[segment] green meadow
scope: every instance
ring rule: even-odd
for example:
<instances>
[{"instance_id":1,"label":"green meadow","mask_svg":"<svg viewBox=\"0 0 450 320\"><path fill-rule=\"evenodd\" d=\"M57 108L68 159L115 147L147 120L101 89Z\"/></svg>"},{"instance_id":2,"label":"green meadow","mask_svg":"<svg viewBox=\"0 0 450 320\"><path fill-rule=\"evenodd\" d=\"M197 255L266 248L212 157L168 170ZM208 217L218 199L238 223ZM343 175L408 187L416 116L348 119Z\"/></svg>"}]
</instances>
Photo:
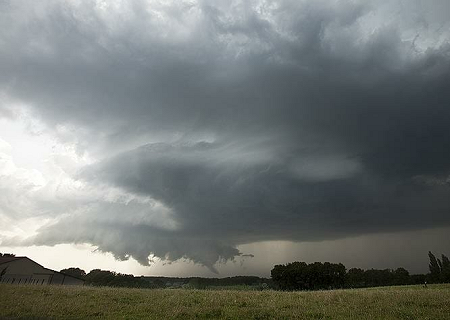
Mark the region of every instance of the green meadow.
<instances>
[{"instance_id":1,"label":"green meadow","mask_svg":"<svg viewBox=\"0 0 450 320\"><path fill-rule=\"evenodd\" d=\"M3 283L0 287L0 319L90 319L94 318L117 319L208 319L212 318L229 319L400 319L450 319L450 285L430 285L426 288L419 286L407 286L321 291L297 292L224 290L156 289L137 289L94 287L44 286L8 285Z\"/></svg>"}]
</instances>

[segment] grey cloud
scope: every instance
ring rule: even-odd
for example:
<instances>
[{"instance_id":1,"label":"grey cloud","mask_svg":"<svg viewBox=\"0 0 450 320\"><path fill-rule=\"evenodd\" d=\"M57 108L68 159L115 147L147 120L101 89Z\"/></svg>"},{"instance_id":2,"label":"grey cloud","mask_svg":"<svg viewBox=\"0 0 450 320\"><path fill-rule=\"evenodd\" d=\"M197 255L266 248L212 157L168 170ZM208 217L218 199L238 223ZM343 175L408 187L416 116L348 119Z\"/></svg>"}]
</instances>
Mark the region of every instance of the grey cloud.
<instances>
[{"instance_id":1,"label":"grey cloud","mask_svg":"<svg viewBox=\"0 0 450 320\"><path fill-rule=\"evenodd\" d=\"M399 1L379 2L282 1L278 2L255 1L230 4L131 2L118 9L99 7L95 1L77 5L48 1L31 6L19 1L6 7L11 14L2 18L0 84L6 95L24 102L63 139L77 142L80 150L95 155L101 161L80 171L78 178L89 183L117 186L127 191L156 199L172 210L179 229L170 231L146 225L123 226L118 216L105 223L101 210L91 211L92 224L85 223L87 214L42 230L36 241L46 243L88 241L121 257L131 255L144 263L149 253L171 260L185 257L213 268L214 262L241 254L234 246L253 241L282 239L300 241L330 239L368 233L415 229L449 224L448 183L422 183L449 175L450 112L447 107L450 59L447 26L450 18L442 8L448 5L444 0L423 5L414 0L405 8ZM78 226L67 236L56 231L68 221ZM61 126L72 129L71 137L61 135ZM104 235L109 232L115 235L114 240Z\"/></svg>"},{"instance_id":2,"label":"grey cloud","mask_svg":"<svg viewBox=\"0 0 450 320\"><path fill-rule=\"evenodd\" d=\"M91 221L82 216L76 216L52 226L42 229L39 235L27 240L21 244L52 245L63 243L94 243L100 251L113 253L117 260L126 260L131 256L143 265L149 265L154 257L167 261L174 261L185 258L208 267L212 272L218 273L214 265L218 262L232 260L242 254L236 248L219 239L211 239L202 235L192 236L183 236L169 231L163 232L159 229L144 225L121 224L113 221L109 223ZM9 245L6 241L3 245Z\"/></svg>"},{"instance_id":3,"label":"grey cloud","mask_svg":"<svg viewBox=\"0 0 450 320\"><path fill-rule=\"evenodd\" d=\"M330 239L373 232L417 229L437 225L448 224L448 186L422 187L410 181L388 180L370 181L371 176L364 173L338 178L332 176L324 182L321 177L315 181L293 175L286 164L269 159L264 162L256 163L252 161L251 152L247 152L247 160L234 161L233 155L226 158L224 154L234 154L233 147L202 143L191 145L169 145L161 144L145 146L85 169L80 178L93 182L108 183L119 186L137 194L150 195L173 210L175 220L181 228L170 233L171 239L195 239L200 236L211 241L225 241L231 247L248 242L266 240L282 240L305 241ZM207 257L214 256L209 243L207 247L198 242L196 249ZM212 261L199 258L186 250L184 253L186 257L210 266ZM171 257L169 248L165 248L158 257ZM147 254L160 247L153 245L145 248ZM159 237L164 238L167 231L161 230ZM153 232L149 231L145 236L151 238ZM424 220L424 211L428 214Z\"/></svg>"}]
</instances>

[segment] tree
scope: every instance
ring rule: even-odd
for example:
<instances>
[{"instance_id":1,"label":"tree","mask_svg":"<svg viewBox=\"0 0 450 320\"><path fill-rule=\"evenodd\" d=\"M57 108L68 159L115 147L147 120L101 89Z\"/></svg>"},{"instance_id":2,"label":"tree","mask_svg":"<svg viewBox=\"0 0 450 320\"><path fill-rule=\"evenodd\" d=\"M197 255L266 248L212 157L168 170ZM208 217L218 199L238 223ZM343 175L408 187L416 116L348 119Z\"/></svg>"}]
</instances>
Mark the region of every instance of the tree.
<instances>
[{"instance_id":1,"label":"tree","mask_svg":"<svg viewBox=\"0 0 450 320\"><path fill-rule=\"evenodd\" d=\"M271 276L273 280L280 289L285 290L300 290L309 289L309 278L306 270L308 265L304 262L293 262L285 265L276 265L271 271Z\"/></svg>"},{"instance_id":2,"label":"tree","mask_svg":"<svg viewBox=\"0 0 450 320\"><path fill-rule=\"evenodd\" d=\"M72 268L62 269L60 272L77 278L84 279L86 275L86 272L83 270L79 268L71 267Z\"/></svg>"},{"instance_id":3,"label":"tree","mask_svg":"<svg viewBox=\"0 0 450 320\"><path fill-rule=\"evenodd\" d=\"M450 262L448 257L443 254L442 255L442 260L441 267L442 265L441 274L441 281L446 283L450 282Z\"/></svg>"},{"instance_id":4,"label":"tree","mask_svg":"<svg viewBox=\"0 0 450 320\"><path fill-rule=\"evenodd\" d=\"M115 280L116 274L115 272L107 271L106 270L94 269L89 272L86 276L86 281L91 284L101 286L107 286Z\"/></svg>"},{"instance_id":5,"label":"tree","mask_svg":"<svg viewBox=\"0 0 450 320\"><path fill-rule=\"evenodd\" d=\"M353 288L357 288L364 287L365 285L365 281L364 270L359 268L353 268L349 269L346 276L346 280L347 286Z\"/></svg>"},{"instance_id":6,"label":"tree","mask_svg":"<svg viewBox=\"0 0 450 320\"><path fill-rule=\"evenodd\" d=\"M376 269L369 269L371 270L367 270L364 272L365 282L365 286L370 287L376 286L380 286L393 285L394 283L394 276L393 272L389 269L378 270Z\"/></svg>"},{"instance_id":7,"label":"tree","mask_svg":"<svg viewBox=\"0 0 450 320\"><path fill-rule=\"evenodd\" d=\"M14 257L17 255L10 253L2 253L4 254L0 253L0 256L7 257Z\"/></svg>"},{"instance_id":8,"label":"tree","mask_svg":"<svg viewBox=\"0 0 450 320\"><path fill-rule=\"evenodd\" d=\"M399 268L398 268L393 272L394 276L394 281L396 285L402 285L409 284L410 280L410 276L408 271L405 269L401 267Z\"/></svg>"},{"instance_id":9,"label":"tree","mask_svg":"<svg viewBox=\"0 0 450 320\"><path fill-rule=\"evenodd\" d=\"M430 261L429 265L430 275L430 280L433 282L439 282L441 273L441 266L442 264L440 260L435 257L431 251L430 250L428 254Z\"/></svg>"},{"instance_id":10,"label":"tree","mask_svg":"<svg viewBox=\"0 0 450 320\"><path fill-rule=\"evenodd\" d=\"M311 290L337 288L342 288L345 283L345 279L346 269L344 265L340 263L338 264L326 262L325 263L317 262L309 264L302 262L294 262L284 265L277 265L271 270L271 275L274 282L281 290Z\"/></svg>"}]
</instances>

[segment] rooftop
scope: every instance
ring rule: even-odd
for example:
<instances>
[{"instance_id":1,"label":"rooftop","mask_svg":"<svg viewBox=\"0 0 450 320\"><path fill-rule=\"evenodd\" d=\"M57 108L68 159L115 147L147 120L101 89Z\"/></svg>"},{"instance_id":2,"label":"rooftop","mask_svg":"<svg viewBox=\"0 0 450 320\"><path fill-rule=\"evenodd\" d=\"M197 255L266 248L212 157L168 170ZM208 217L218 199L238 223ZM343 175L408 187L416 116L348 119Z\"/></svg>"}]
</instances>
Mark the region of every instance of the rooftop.
<instances>
[{"instance_id":1,"label":"rooftop","mask_svg":"<svg viewBox=\"0 0 450 320\"><path fill-rule=\"evenodd\" d=\"M22 259L26 257L9 256L0 256L0 264L1 264L9 262L16 260Z\"/></svg>"}]
</instances>

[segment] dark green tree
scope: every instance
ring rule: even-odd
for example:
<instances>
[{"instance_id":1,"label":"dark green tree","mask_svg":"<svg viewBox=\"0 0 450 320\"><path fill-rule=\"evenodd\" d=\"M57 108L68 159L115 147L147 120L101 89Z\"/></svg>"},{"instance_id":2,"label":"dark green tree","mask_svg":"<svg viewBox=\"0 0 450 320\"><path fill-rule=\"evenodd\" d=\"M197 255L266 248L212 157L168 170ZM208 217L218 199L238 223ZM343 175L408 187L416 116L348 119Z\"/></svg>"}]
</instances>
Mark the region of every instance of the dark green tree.
<instances>
[{"instance_id":1,"label":"dark green tree","mask_svg":"<svg viewBox=\"0 0 450 320\"><path fill-rule=\"evenodd\" d=\"M442 261L441 266L442 264L441 275L441 281L447 283L449 283L450 281L450 262L448 257L443 254L442 255Z\"/></svg>"},{"instance_id":2,"label":"dark green tree","mask_svg":"<svg viewBox=\"0 0 450 320\"><path fill-rule=\"evenodd\" d=\"M338 264L326 262L325 263L317 262L309 264L302 262L293 262L285 265L276 265L271 272L272 279L279 289L286 290L314 290L321 289L342 288L345 284L346 267L340 263Z\"/></svg>"},{"instance_id":3,"label":"dark green tree","mask_svg":"<svg viewBox=\"0 0 450 320\"><path fill-rule=\"evenodd\" d=\"M433 282L439 282L440 280L441 270L441 266L442 264L440 260L435 257L431 251L429 251L428 255L430 260L429 264L430 276L430 280Z\"/></svg>"},{"instance_id":4,"label":"dark green tree","mask_svg":"<svg viewBox=\"0 0 450 320\"><path fill-rule=\"evenodd\" d=\"M89 272L86 276L86 281L90 284L100 286L109 286L114 280L116 276L115 272L108 271L106 270L94 269Z\"/></svg>"},{"instance_id":5,"label":"dark green tree","mask_svg":"<svg viewBox=\"0 0 450 320\"><path fill-rule=\"evenodd\" d=\"M410 276L408 271L404 268L400 267L393 271L394 277L394 283L397 285L404 285L409 284L410 280Z\"/></svg>"},{"instance_id":6,"label":"dark green tree","mask_svg":"<svg viewBox=\"0 0 450 320\"><path fill-rule=\"evenodd\" d=\"M84 279L86 275L86 272L83 270L79 268L71 267L72 268L62 269L60 272L77 278Z\"/></svg>"},{"instance_id":7,"label":"dark green tree","mask_svg":"<svg viewBox=\"0 0 450 320\"><path fill-rule=\"evenodd\" d=\"M3 253L2 256L5 257L14 257L17 255L10 253Z\"/></svg>"},{"instance_id":8,"label":"dark green tree","mask_svg":"<svg viewBox=\"0 0 450 320\"><path fill-rule=\"evenodd\" d=\"M364 270L359 268L352 268L348 270L346 277L346 281L347 287L354 288L358 288L365 287L365 283Z\"/></svg>"}]
</instances>

